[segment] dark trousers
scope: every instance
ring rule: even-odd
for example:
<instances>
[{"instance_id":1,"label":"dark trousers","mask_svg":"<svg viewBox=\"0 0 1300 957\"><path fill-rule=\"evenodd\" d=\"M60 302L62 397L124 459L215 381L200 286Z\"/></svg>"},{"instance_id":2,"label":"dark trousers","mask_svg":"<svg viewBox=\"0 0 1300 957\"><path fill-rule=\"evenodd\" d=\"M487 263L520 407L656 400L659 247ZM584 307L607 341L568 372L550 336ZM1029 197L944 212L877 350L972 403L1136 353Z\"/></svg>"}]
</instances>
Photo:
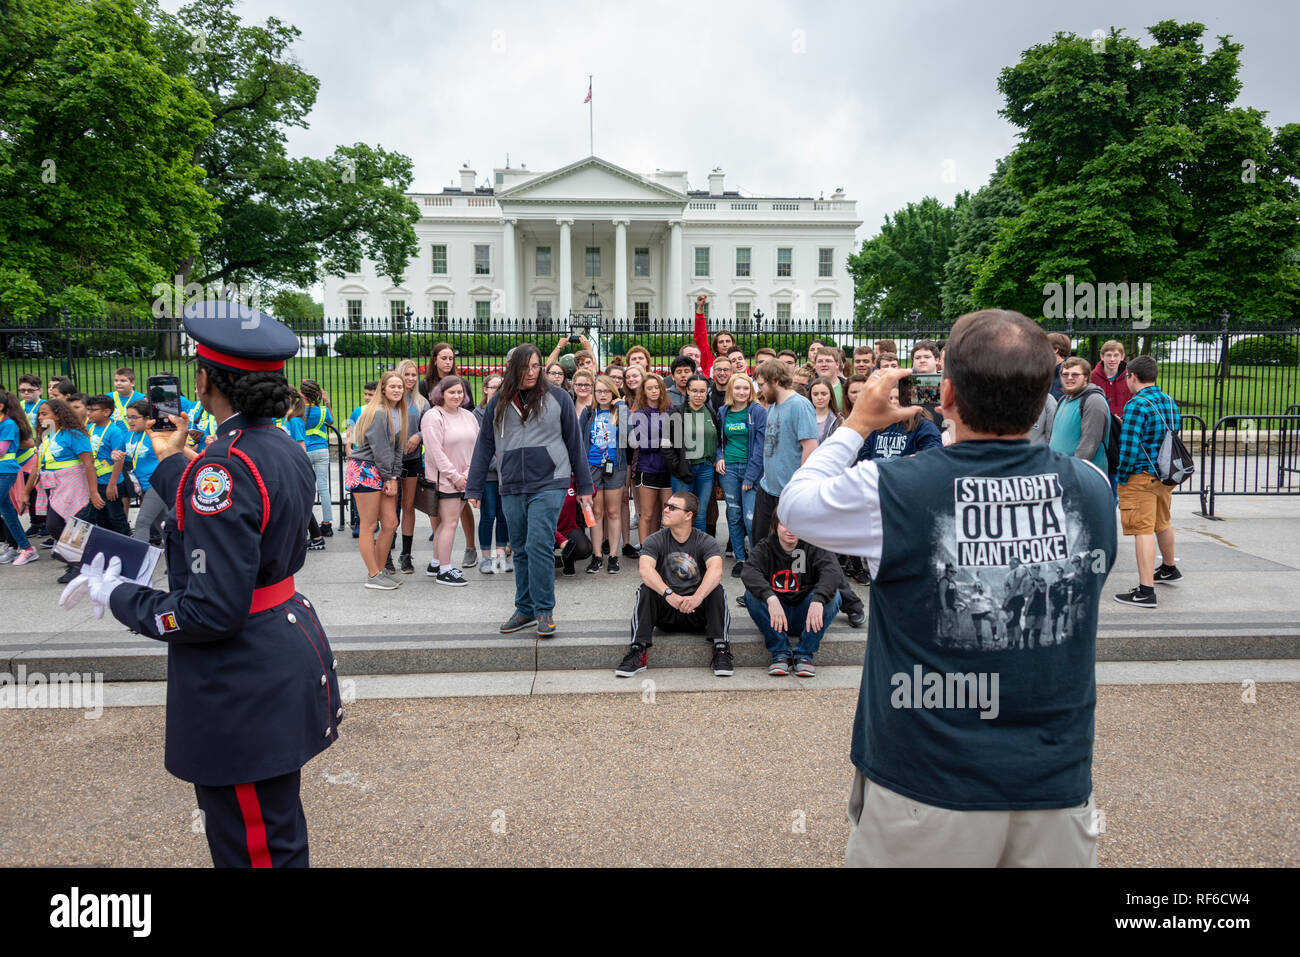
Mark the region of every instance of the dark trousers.
<instances>
[{"instance_id":1,"label":"dark trousers","mask_svg":"<svg viewBox=\"0 0 1300 957\"><path fill-rule=\"evenodd\" d=\"M132 533L126 518L123 501L125 490L122 484L118 484L119 496L117 500L109 500L107 496L108 484L99 484L98 489L99 496L104 499L105 505L103 509L95 510L94 515L94 522L99 526L129 537Z\"/></svg>"},{"instance_id":2,"label":"dark trousers","mask_svg":"<svg viewBox=\"0 0 1300 957\"><path fill-rule=\"evenodd\" d=\"M716 645L729 643L730 613L723 587L719 585L710 592L695 611L685 614L670 606L664 596L642 585L637 589L632 620L632 642L647 648L651 647L654 627L667 631L685 631L703 633Z\"/></svg>"},{"instance_id":3,"label":"dark trousers","mask_svg":"<svg viewBox=\"0 0 1300 957\"><path fill-rule=\"evenodd\" d=\"M856 615L865 612L865 606L860 597L856 595L847 576L842 568L839 569L840 581L838 587L839 596L841 600L841 608L846 615Z\"/></svg>"},{"instance_id":4,"label":"dark trousers","mask_svg":"<svg viewBox=\"0 0 1300 957\"><path fill-rule=\"evenodd\" d=\"M774 496L766 492L760 483L755 487L754 518L750 531L750 539L752 544L756 545L767 537L771 530L770 522L779 502L779 496Z\"/></svg>"},{"instance_id":5,"label":"dark trousers","mask_svg":"<svg viewBox=\"0 0 1300 957\"><path fill-rule=\"evenodd\" d=\"M198 804L203 814L204 827L215 867L309 867L308 831L300 797L300 770L282 776L245 784L225 786L194 785Z\"/></svg>"}]
</instances>

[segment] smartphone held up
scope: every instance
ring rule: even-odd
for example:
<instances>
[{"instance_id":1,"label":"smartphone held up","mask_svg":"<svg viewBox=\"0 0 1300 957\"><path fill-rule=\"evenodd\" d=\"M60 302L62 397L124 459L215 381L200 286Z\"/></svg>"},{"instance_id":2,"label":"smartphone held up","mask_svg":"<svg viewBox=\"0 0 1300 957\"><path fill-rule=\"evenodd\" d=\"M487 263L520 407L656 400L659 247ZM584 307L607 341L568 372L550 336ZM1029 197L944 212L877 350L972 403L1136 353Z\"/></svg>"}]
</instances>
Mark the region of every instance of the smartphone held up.
<instances>
[{"instance_id":1,"label":"smartphone held up","mask_svg":"<svg viewBox=\"0 0 1300 957\"><path fill-rule=\"evenodd\" d=\"M153 431L174 431L176 427L171 421L171 416L178 416L182 415L180 401L180 383L178 377L171 375L150 376L147 381L148 397L150 405L150 416L153 421Z\"/></svg>"}]
</instances>

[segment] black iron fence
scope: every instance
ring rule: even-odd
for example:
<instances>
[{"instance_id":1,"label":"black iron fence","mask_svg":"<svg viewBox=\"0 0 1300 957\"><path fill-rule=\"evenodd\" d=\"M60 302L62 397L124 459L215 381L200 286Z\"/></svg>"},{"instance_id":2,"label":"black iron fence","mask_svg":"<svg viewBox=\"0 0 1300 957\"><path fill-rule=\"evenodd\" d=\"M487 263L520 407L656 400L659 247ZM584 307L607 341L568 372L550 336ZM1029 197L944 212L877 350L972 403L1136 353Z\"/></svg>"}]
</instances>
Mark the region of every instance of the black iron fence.
<instances>
[{"instance_id":1,"label":"black iron fence","mask_svg":"<svg viewBox=\"0 0 1300 957\"><path fill-rule=\"evenodd\" d=\"M1200 475L1178 492L1201 495L1203 513L1212 515L1215 494L1300 494L1300 329L1296 324L1268 326L1234 322L1227 316L1215 327L1140 328L1111 320L1044 320L1044 329L1069 334L1075 353L1096 364L1106 341L1120 341L1127 355L1150 354L1160 362L1159 386L1176 400L1184 415L1183 439L1199 449ZM403 359L413 359L425 373L435 345L446 341L456 351L457 371L468 379L475 400L481 396L481 377L503 368L507 351L519 343L532 342L547 356L558 347L562 354L589 345L602 368L638 344L650 352L652 367L664 369L693 338L694 319L582 317L564 325L544 319L395 317L287 321L299 336L301 348L285 369L291 383L313 378L328 392L339 429L344 429L349 412L361 402L364 386ZM165 371L177 374L188 392L193 385L192 344L172 320L62 316L28 320L0 319L0 385L13 389L21 373L70 376L81 390L91 394L111 392L115 372L123 366L132 369L141 392L148 376ZM803 361L814 338L840 347L850 363L854 347L893 342L903 366L909 366L912 346L924 340L944 341L950 328L915 316L899 326L865 328L850 318L790 319L761 315L745 318L709 318L709 338L727 331L752 367L758 348L793 349ZM569 332L583 332L586 343L563 343Z\"/></svg>"}]
</instances>

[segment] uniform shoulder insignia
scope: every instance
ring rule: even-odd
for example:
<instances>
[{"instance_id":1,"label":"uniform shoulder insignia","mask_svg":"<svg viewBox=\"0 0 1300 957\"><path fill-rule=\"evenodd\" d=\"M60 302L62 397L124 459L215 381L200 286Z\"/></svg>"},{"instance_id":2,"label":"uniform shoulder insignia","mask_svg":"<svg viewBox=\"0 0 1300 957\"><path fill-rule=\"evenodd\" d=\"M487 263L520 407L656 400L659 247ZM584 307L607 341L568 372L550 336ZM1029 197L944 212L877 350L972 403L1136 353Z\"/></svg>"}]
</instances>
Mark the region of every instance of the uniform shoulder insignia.
<instances>
[{"instance_id":1,"label":"uniform shoulder insignia","mask_svg":"<svg viewBox=\"0 0 1300 957\"><path fill-rule=\"evenodd\" d=\"M195 475L193 492L191 498L191 506L196 513L203 515L217 514L229 508L232 502L233 480L230 472L223 464L209 463L201 466Z\"/></svg>"}]
</instances>

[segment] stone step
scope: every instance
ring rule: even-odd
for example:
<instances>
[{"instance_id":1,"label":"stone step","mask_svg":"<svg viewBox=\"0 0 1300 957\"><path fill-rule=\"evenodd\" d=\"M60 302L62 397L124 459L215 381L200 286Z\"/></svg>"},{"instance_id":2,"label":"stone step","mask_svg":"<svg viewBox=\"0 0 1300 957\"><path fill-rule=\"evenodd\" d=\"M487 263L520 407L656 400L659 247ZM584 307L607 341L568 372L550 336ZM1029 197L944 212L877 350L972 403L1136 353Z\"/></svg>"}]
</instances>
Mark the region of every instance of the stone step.
<instances>
[{"instance_id":1,"label":"stone step","mask_svg":"<svg viewBox=\"0 0 1300 957\"><path fill-rule=\"evenodd\" d=\"M527 629L514 635L500 635L496 623L437 625L420 634L399 632L379 635L353 627L328 630L342 674L386 675L485 672L543 672L615 669L629 642L627 621L584 622L569 626L561 620L558 636L543 640ZM1099 628L1097 652L1098 661L1143 661L1300 659L1300 626L1295 617L1259 615L1256 620L1199 624L1180 620L1140 619ZM93 643L79 644L74 636L31 646L0 646L0 672L14 673L20 664L30 673L101 672L105 681L163 681L166 676L166 646L128 635L107 642L100 634ZM655 668L708 668L713 651L702 635L658 634L649 655ZM816 658L819 666L860 665L866 649L867 630L841 627L838 620L824 639ZM748 620L737 614L732 624L732 649L736 667L766 667L769 658L759 633Z\"/></svg>"}]
</instances>

